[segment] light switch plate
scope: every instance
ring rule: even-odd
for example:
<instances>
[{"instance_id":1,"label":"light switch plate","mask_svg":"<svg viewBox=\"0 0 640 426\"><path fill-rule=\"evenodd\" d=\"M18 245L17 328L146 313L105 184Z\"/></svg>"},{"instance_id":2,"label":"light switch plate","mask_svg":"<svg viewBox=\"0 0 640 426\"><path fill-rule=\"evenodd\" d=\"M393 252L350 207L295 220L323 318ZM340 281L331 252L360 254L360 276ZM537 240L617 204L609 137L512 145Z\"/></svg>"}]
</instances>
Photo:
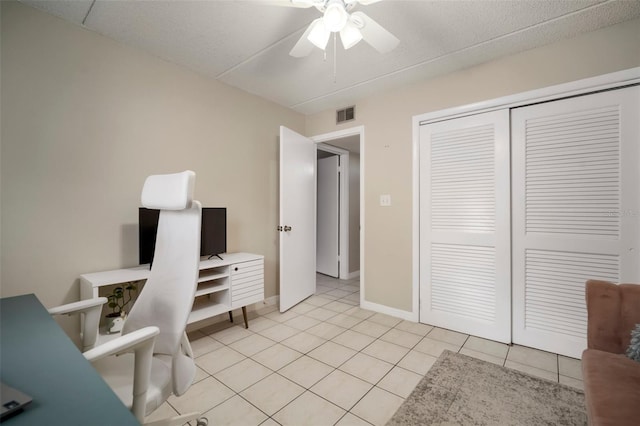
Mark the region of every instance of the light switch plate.
<instances>
[{"instance_id":1,"label":"light switch plate","mask_svg":"<svg viewBox=\"0 0 640 426\"><path fill-rule=\"evenodd\" d=\"M380 206L391 206L391 196L387 194L383 195L380 195Z\"/></svg>"}]
</instances>

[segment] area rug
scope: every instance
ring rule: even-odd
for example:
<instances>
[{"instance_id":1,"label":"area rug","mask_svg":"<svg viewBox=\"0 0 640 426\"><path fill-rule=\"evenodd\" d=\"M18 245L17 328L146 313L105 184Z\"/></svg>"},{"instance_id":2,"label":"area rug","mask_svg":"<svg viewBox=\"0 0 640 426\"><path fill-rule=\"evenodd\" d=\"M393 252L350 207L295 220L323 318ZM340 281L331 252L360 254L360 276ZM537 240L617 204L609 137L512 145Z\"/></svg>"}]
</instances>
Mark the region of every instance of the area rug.
<instances>
[{"instance_id":1,"label":"area rug","mask_svg":"<svg viewBox=\"0 0 640 426\"><path fill-rule=\"evenodd\" d=\"M587 425L587 419L583 392L573 388L470 357L445 350L437 361L389 421L386 426L429 425L580 425Z\"/></svg>"}]
</instances>

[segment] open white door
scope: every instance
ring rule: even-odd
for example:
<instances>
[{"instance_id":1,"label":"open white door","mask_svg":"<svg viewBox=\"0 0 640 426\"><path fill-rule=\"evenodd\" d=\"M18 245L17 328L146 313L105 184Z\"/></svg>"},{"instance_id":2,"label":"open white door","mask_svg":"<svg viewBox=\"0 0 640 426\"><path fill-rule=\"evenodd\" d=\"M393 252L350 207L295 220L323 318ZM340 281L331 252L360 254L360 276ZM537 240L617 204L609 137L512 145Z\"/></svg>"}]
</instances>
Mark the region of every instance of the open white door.
<instances>
[{"instance_id":1,"label":"open white door","mask_svg":"<svg viewBox=\"0 0 640 426\"><path fill-rule=\"evenodd\" d=\"M339 217L340 209L339 200L340 196L339 191L339 155L334 155L326 158L318 159L317 166L317 200L318 204L317 227L317 272L336 278L339 276Z\"/></svg>"},{"instance_id":2,"label":"open white door","mask_svg":"<svg viewBox=\"0 0 640 426\"><path fill-rule=\"evenodd\" d=\"M316 269L316 146L313 141L281 125L280 130L280 222L278 228L280 236L280 281L279 285L280 301L280 312L283 312L315 293L316 287L315 277Z\"/></svg>"}]
</instances>

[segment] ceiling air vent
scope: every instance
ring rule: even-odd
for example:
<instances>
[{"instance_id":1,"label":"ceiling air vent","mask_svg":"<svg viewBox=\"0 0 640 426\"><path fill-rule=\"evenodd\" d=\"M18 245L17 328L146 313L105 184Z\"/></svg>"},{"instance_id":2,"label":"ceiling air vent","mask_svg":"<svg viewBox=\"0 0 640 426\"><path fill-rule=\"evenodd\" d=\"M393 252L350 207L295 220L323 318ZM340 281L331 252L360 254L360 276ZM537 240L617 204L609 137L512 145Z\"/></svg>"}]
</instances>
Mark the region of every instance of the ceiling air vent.
<instances>
[{"instance_id":1,"label":"ceiling air vent","mask_svg":"<svg viewBox=\"0 0 640 426\"><path fill-rule=\"evenodd\" d=\"M336 124L338 124L354 120L355 118L355 106L352 106L339 110L336 111Z\"/></svg>"}]
</instances>

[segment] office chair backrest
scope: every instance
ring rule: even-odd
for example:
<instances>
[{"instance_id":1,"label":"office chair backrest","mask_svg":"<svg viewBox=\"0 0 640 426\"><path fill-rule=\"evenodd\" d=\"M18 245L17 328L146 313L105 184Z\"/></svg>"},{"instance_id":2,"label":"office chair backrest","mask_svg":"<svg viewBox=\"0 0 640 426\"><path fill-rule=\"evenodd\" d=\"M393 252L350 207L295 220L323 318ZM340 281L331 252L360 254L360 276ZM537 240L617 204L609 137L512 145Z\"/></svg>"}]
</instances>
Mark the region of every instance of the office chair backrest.
<instances>
[{"instance_id":1,"label":"office chair backrest","mask_svg":"<svg viewBox=\"0 0 640 426\"><path fill-rule=\"evenodd\" d=\"M185 360L185 348L180 347L194 299L199 271L200 250L201 206L199 202L192 200L196 174L190 170L181 173L149 176L144 183L141 200L144 207L160 210L153 264L149 278L129 314L123 326L122 335L147 326L156 326L161 330L155 341L154 353L173 356L174 387L178 386L183 389L191 383L192 378L180 378L180 372L175 369L183 369L185 362L193 364L193 360ZM195 367L188 367L186 375L190 376L195 372Z\"/></svg>"}]
</instances>

